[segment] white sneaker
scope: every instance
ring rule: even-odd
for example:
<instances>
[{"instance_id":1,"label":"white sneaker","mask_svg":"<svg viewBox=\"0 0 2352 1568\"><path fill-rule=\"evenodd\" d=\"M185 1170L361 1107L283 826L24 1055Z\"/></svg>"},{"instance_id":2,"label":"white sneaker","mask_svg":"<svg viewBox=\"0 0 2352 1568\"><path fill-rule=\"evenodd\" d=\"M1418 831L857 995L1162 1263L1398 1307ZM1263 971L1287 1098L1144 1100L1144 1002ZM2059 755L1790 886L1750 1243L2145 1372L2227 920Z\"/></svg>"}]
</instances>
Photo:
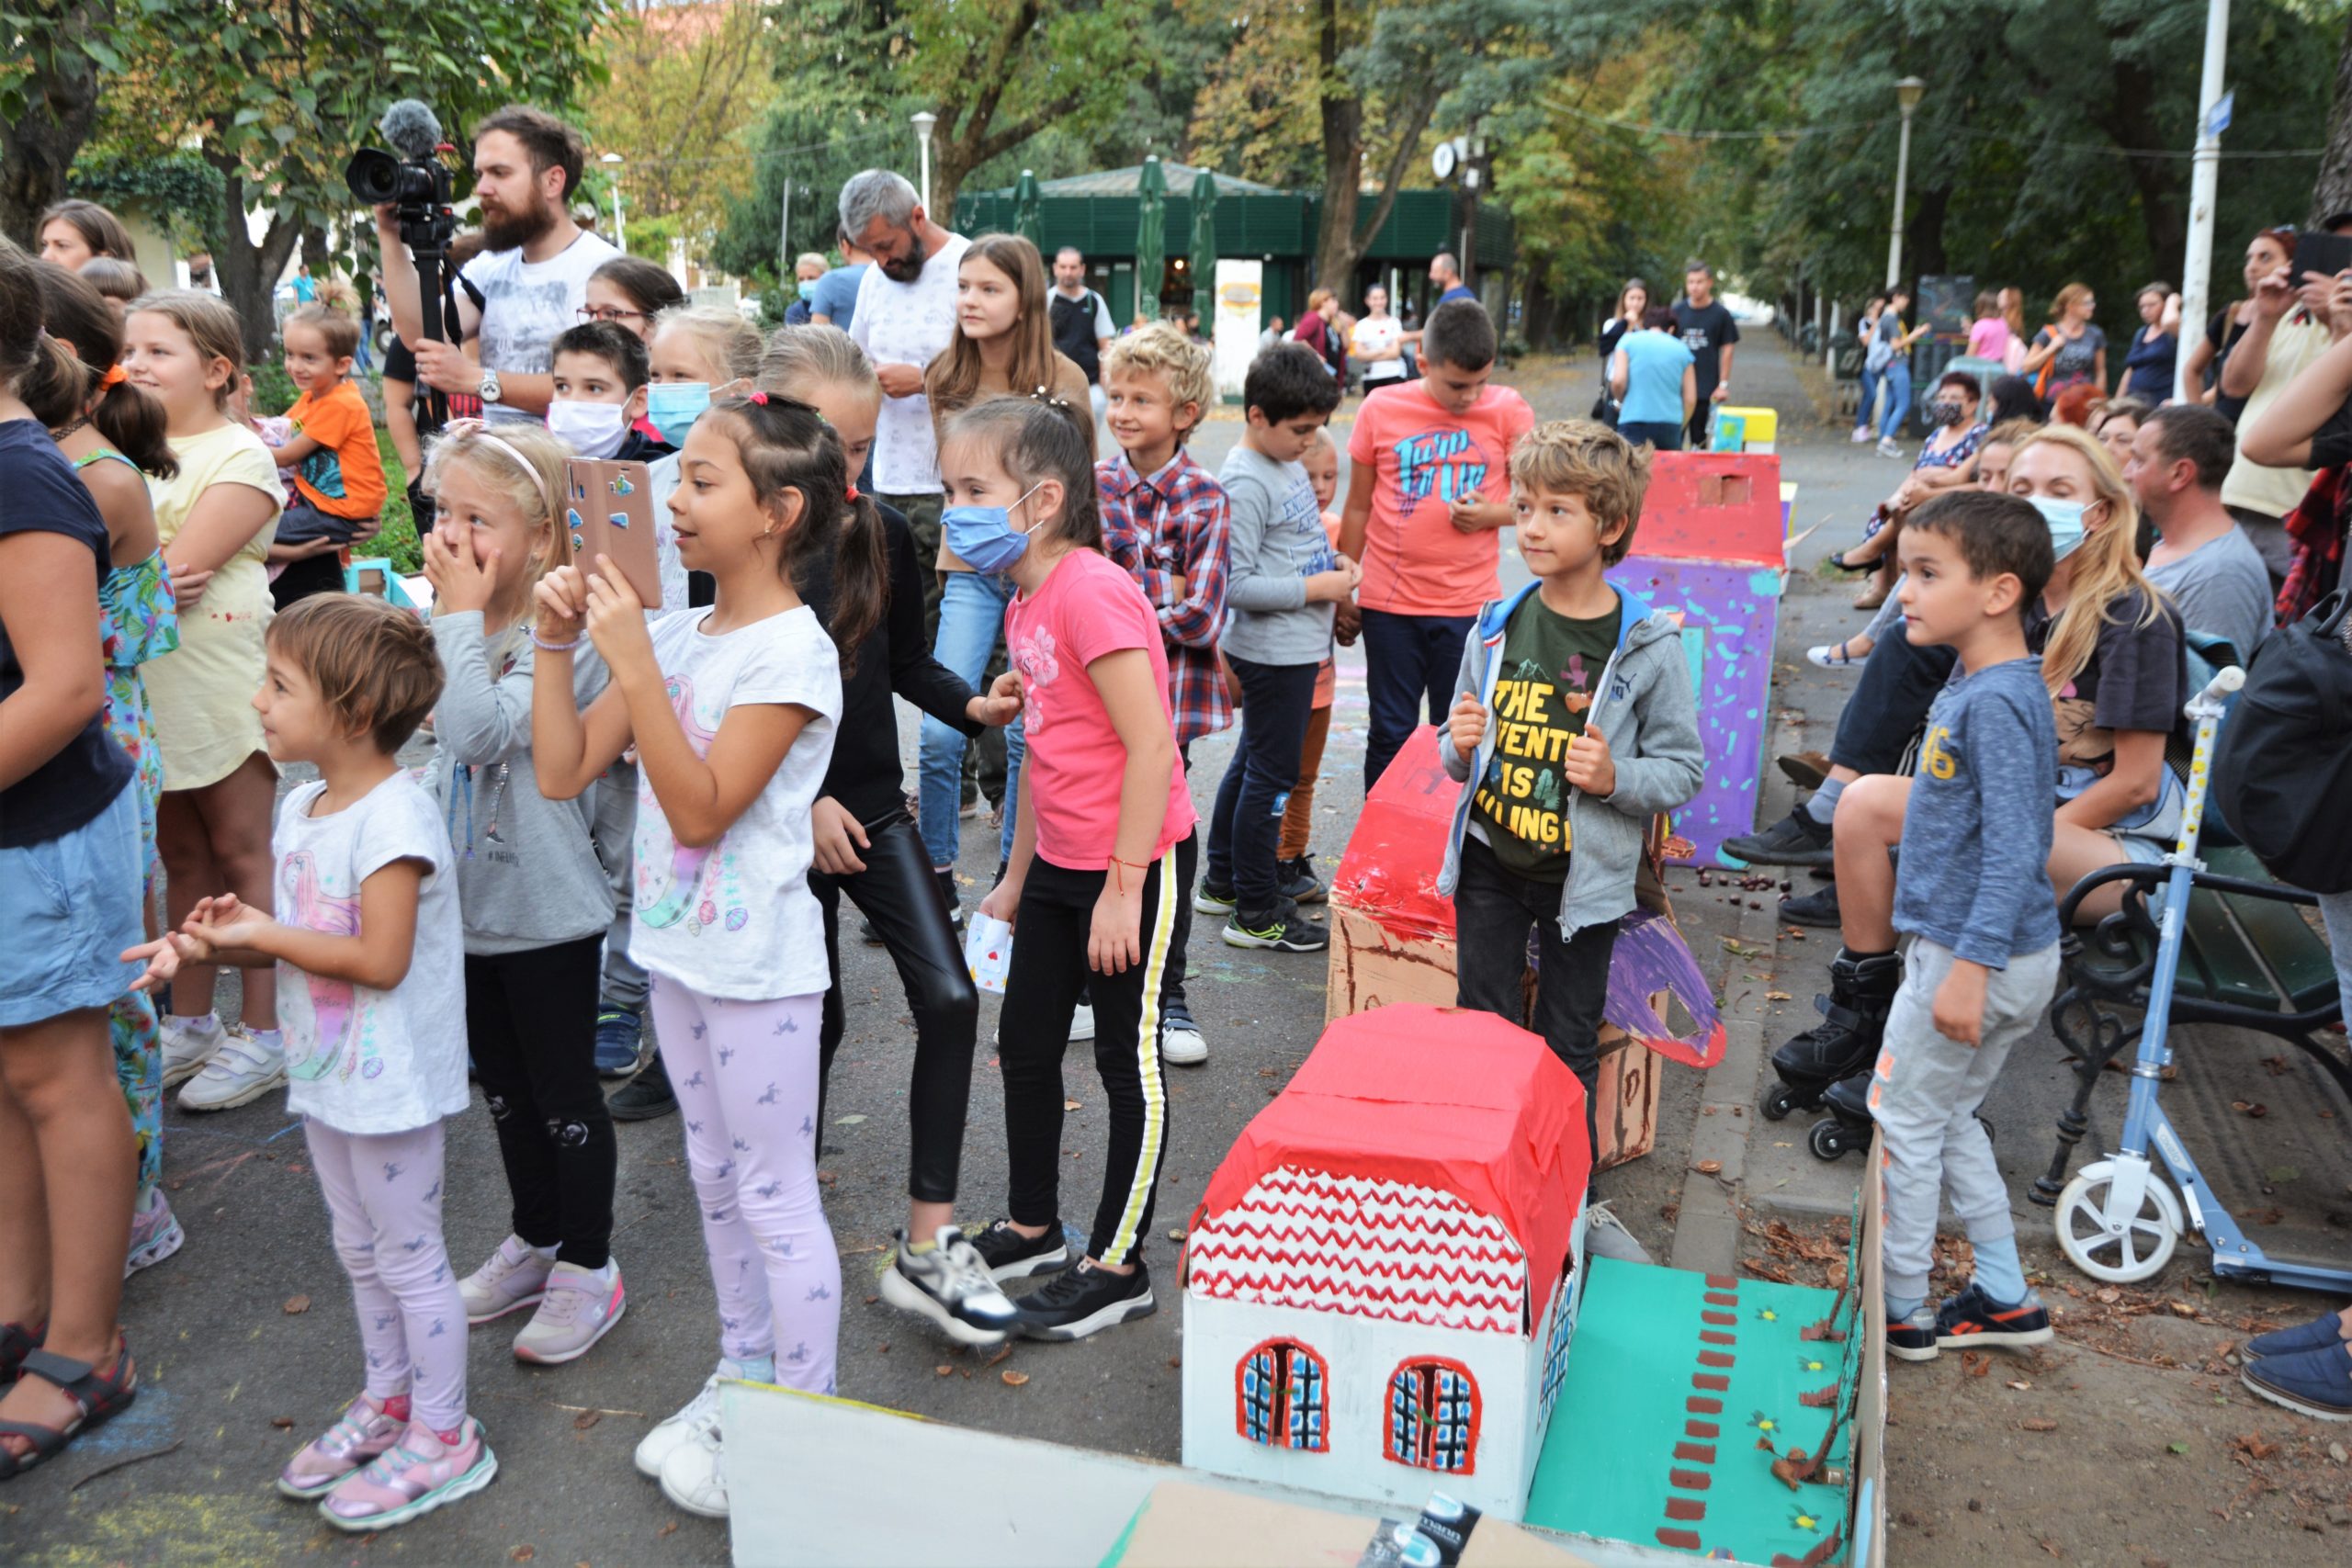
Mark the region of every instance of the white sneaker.
<instances>
[{"instance_id":1,"label":"white sneaker","mask_svg":"<svg viewBox=\"0 0 2352 1568\"><path fill-rule=\"evenodd\" d=\"M1851 434L1850 439L1853 444L1863 444L1869 442L1871 438L1867 426L1854 429Z\"/></svg>"},{"instance_id":2,"label":"white sneaker","mask_svg":"<svg viewBox=\"0 0 2352 1568\"><path fill-rule=\"evenodd\" d=\"M705 1517L726 1518L729 1513L720 1435L715 1427L673 1450L662 1464L659 1479L662 1492L674 1506Z\"/></svg>"},{"instance_id":3,"label":"white sneaker","mask_svg":"<svg viewBox=\"0 0 2352 1568\"><path fill-rule=\"evenodd\" d=\"M718 1414L720 1374L714 1372L688 1404L655 1426L640 1441L634 1452L635 1468L647 1476L660 1481L666 1461L678 1450L716 1432Z\"/></svg>"},{"instance_id":4,"label":"white sneaker","mask_svg":"<svg viewBox=\"0 0 2352 1568\"><path fill-rule=\"evenodd\" d=\"M481 1267L458 1282L469 1325L478 1325L525 1307L537 1305L542 1300L550 1272L555 1266L552 1258L542 1255L514 1235L510 1235Z\"/></svg>"},{"instance_id":5,"label":"white sneaker","mask_svg":"<svg viewBox=\"0 0 2352 1568\"><path fill-rule=\"evenodd\" d=\"M241 1025L228 1026L220 1047L181 1090L176 1102L182 1111L193 1112L216 1111L243 1106L287 1085L283 1047L267 1045Z\"/></svg>"},{"instance_id":6,"label":"white sneaker","mask_svg":"<svg viewBox=\"0 0 2352 1568\"><path fill-rule=\"evenodd\" d=\"M1017 1310L999 1287L987 1265L957 1226L948 1225L937 1231L933 1247L919 1254L910 1250L905 1231L898 1232L899 1248L892 1266L884 1272L879 1287L882 1298L892 1305L926 1318L958 1343L989 1348L1003 1342L1017 1318Z\"/></svg>"},{"instance_id":7,"label":"white sneaker","mask_svg":"<svg viewBox=\"0 0 2352 1568\"><path fill-rule=\"evenodd\" d=\"M1876 449L1880 456L1889 457L1899 458L1904 456L1903 448L1898 443L1889 437L1879 441Z\"/></svg>"},{"instance_id":8,"label":"white sneaker","mask_svg":"<svg viewBox=\"0 0 2352 1568\"><path fill-rule=\"evenodd\" d=\"M1069 1037L1071 1042L1091 1041L1095 1038L1096 1027L1093 1010L1090 1004L1080 1003L1075 1008Z\"/></svg>"},{"instance_id":9,"label":"white sneaker","mask_svg":"<svg viewBox=\"0 0 2352 1568\"><path fill-rule=\"evenodd\" d=\"M558 1365L578 1359L622 1318L626 1309L626 1290L616 1262L609 1260L603 1269L594 1271L571 1263L557 1262L548 1276L538 1309L512 1344L517 1359L545 1365Z\"/></svg>"},{"instance_id":10,"label":"white sneaker","mask_svg":"<svg viewBox=\"0 0 2352 1568\"><path fill-rule=\"evenodd\" d=\"M1162 1031L1160 1052L1163 1061L1174 1066L1199 1066L1206 1061L1208 1054L1204 1037L1197 1025L1188 1016L1171 1017Z\"/></svg>"},{"instance_id":11,"label":"white sneaker","mask_svg":"<svg viewBox=\"0 0 2352 1568\"><path fill-rule=\"evenodd\" d=\"M197 1074L224 1043L227 1034L211 1013L203 1015L202 1022L209 1027L198 1028L181 1022L177 1016L166 1013L159 1021L163 1060L162 1086L166 1089L175 1089Z\"/></svg>"}]
</instances>

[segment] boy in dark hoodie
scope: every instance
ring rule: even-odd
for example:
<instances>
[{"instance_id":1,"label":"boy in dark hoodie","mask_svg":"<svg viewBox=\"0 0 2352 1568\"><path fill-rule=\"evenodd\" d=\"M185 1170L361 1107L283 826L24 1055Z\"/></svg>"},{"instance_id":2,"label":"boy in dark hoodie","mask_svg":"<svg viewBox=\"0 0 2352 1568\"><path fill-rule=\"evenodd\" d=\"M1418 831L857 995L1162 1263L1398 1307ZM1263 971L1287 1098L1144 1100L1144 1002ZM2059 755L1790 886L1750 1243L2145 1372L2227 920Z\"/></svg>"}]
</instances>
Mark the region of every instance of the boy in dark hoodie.
<instances>
[{"instance_id":1,"label":"boy in dark hoodie","mask_svg":"<svg viewBox=\"0 0 2352 1568\"><path fill-rule=\"evenodd\" d=\"M1677 623L1602 575L1627 555L1648 479L1649 455L1596 422L1563 421L1540 425L1516 444L1509 463L1519 552L1537 581L1484 606L1466 639L1440 760L1462 787L1438 886L1456 908L1458 1005L1520 1020L1529 930L1541 934L1534 1028L1585 1085L1589 1139L1610 963L1620 919L1632 909L1644 836L1653 816L1688 803L1702 784L1703 756L1690 678Z\"/></svg>"}]
</instances>

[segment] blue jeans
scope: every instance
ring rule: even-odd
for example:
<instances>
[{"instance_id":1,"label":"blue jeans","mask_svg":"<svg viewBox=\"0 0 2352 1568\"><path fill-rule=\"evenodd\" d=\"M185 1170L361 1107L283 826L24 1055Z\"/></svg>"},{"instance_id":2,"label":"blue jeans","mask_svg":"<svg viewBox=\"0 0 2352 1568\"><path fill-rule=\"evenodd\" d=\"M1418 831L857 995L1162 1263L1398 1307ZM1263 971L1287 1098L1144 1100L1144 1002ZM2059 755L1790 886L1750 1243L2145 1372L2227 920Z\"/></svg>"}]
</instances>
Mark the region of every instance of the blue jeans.
<instances>
[{"instance_id":1,"label":"blue jeans","mask_svg":"<svg viewBox=\"0 0 2352 1568\"><path fill-rule=\"evenodd\" d=\"M1421 721L1425 696L1431 722L1442 724L1458 694L1453 690L1465 642L1476 616L1418 615L1364 608L1362 612L1362 639L1366 657L1369 718L1364 767L1365 789L1369 792ZM1630 442L1641 439L1621 424L1621 432ZM1667 432L1679 435L1679 428L1666 425Z\"/></svg>"},{"instance_id":2,"label":"blue jeans","mask_svg":"<svg viewBox=\"0 0 2352 1568\"><path fill-rule=\"evenodd\" d=\"M1243 719L1238 743L1216 798L1207 849L1207 883L1221 889L1232 889L1243 924L1261 925L1281 907L1277 864L1281 823L1298 773L1319 663L1262 664L1227 654L1227 660L1241 686Z\"/></svg>"},{"instance_id":3,"label":"blue jeans","mask_svg":"<svg viewBox=\"0 0 2352 1568\"><path fill-rule=\"evenodd\" d=\"M1617 428L1620 434L1629 443L1637 446L1646 443L1658 451L1673 451L1682 449L1683 427L1679 423L1661 422L1625 422L1621 419Z\"/></svg>"},{"instance_id":4,"label":"blue jeans","mask_svg":"<svg viewBox=\"0 0 2352 1568\"><path fill-rule=\"evenodd\" d=\"M1002 631L1005 609L1013 591L1010 580L968 570L945 574L933 655L942 664L977 689ZM959 731L926 715L922 723L920 756L920 823L923 843L934 867L953 867L958 857L962 762L967 740ZM1009 858L1016 821L1019 782L1024 750L1022 726L1017 722L1005 731L1007 767L1000 858Z\"/></svg>"},{"instance_id":5,"label":"blue jeans","mask_svg":"<svg viewBox=\"0 0 2352 1568\"><path fill-rule=\"evenodd\" d=\"M1896 439L1910 407L1912 397L1911 378L1907 363L1898 356L1882 374L1886 389L1885 408L1880 429L1881 440Z\"/></svg>"},{"instance_id":6,"label":"blue jeans","mask_svg":"<svg viewBox=\"0 0 2352 1568\"><path fill-rule=\"evenodd\" d=\"M1866 365L1860 374L1856 425L1857 432L1867 432L1871 424L1873 406L1883 377L1883 372L1871 369Z\"/></svg>"}]
</instances>

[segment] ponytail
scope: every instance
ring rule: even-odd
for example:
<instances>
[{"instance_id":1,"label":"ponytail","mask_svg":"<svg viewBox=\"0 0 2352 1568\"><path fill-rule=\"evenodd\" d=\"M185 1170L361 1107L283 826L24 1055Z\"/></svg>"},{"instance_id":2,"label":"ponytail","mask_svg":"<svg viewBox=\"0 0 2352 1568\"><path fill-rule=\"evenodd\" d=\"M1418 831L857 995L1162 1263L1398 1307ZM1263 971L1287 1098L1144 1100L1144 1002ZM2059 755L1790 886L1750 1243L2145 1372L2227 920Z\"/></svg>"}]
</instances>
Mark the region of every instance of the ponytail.
<instances>
[{"instance_id":1,"label":"ponytail","mask_svg":"<svg viewBox=\"0 0 2352 1568\"><path fill-rule=\"evenodd\" d=\"M862 492L839 513L830 565L833 588L828 633L841 651L844 676L854 669L854 652L879 622L888 605L887 538L876 502ZM812 565L824 549L820 531L804 526L797 532L786 554L797 582L805 562Z\"/></svg>"},{"instance_id":2,"label":"ponytail","mask_svg":"<svg viewBox=\"0 0 2352 1568\"><path fill-rule=\"evenodd\" d=\"M48 347L62 364L45 367L40 359L19 386L19 395L43 424L57 430L85 415L99 434L145 473L165 480L176 476L179 467L167 441L168 416L158 398L120 378L118 363L122 343L121 319L89 280L56 264L42 262L38 266L38 284Z\"/></svg>"}]
</instances>

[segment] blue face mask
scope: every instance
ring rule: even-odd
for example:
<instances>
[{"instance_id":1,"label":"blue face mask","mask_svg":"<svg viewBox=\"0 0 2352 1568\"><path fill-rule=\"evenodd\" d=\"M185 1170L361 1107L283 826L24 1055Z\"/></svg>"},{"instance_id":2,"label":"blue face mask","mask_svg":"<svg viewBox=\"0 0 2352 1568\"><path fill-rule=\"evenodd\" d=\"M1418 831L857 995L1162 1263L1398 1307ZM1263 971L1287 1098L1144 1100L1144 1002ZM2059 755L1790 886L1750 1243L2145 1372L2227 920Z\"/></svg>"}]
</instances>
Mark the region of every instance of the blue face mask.
<instances>
[{"instance_id":1,"label":"blue face mask","mask_svg":"<svg viewBox=\"0 0 2352 1568\"><path fill-rule=\"evenodd\" d=\"M2050 529L2054 560L2064 560L2081 546L2087 535L2084 519L2085 502L2038 496L2027 498L2042 515Z\"/></svg>"},{"instance_id":2,"label":"blue face mask","mask_svg":"<svg viewBox=\"0 0 2352 1568\"><path fill-rule=\"evenodd\" d=\"M673 447L682 446L696 418L710 406L710 386L707 383L658 383L648 386L648 416L660 433L663 441Z\"/></svg>"},{"instance_id":3,"label":"blue face mask","mask_svg":"<svg viewBox=\"0 0 2352 1568\"><path fill-rule=\"evenodd\" d=\"M797 285L798 296L805 300L814 299L822 279L800 279Z\"/></svg>"},{"instance_id":4,"label":"blue face mask","mask_svg":"<svg viewBox=\"0 0 2352 1568\"><path fill-rule=\"evenodd\" d=\"M942 530L947 548L973 570L986 574L1000 575L1010 571L1029 547L1030 534L1012 530L1009 515L1011 508L968 505L945 508L942 514ZM1012 503L1016 508L1036 491L1036 485Z\"/></svg>"}]
</instances>

